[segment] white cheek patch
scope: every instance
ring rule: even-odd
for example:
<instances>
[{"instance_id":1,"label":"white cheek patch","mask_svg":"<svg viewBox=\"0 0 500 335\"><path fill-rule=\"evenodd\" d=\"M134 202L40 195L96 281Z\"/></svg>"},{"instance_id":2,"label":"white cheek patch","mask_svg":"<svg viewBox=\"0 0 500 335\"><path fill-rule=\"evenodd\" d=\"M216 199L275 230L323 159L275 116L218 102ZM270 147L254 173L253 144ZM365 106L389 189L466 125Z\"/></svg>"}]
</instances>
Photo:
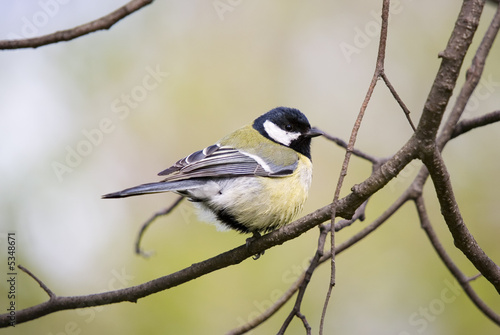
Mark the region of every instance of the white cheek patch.
<instances>
[{"instance_id":1,"label":"white cheek patch","mask_svg":"<svg viewBox=\"0 0 500 335\"><path fill-rule=\"evenodd\" d=\"M268 120L266 120L263 125L266 132L272 139L284 145L289 146L292 141L300 137L301 134L297 132L288 132L282 129L272 122Z\"/></svg>"}]
</instances>

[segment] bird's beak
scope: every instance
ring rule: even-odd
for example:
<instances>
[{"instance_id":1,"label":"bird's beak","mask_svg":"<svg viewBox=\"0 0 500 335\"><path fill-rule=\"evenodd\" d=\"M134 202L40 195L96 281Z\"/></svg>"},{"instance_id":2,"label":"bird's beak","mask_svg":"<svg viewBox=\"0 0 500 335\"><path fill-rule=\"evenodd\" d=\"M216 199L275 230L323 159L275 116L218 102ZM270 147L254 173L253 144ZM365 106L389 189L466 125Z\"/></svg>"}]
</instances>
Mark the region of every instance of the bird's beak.
<instances>
[{"instance_id":1,"label":"bird's beak","mask_svg":"<svg viewBox=\"0 0 500 335\"><path fill-rule=\"evenodd\" d=\"M312 127L308 132L303 135L310 138L320 136L324 134L321 130L315 127Z\"/></svg>"}]
</instances>

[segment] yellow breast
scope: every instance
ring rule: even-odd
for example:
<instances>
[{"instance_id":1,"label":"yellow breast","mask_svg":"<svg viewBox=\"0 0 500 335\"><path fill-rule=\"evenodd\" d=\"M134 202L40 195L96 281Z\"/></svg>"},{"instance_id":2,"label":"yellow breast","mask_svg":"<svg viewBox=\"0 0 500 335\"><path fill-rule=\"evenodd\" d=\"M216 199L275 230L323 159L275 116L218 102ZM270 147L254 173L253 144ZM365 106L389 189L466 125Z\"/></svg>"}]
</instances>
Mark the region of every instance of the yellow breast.
<instances>
[{"instance_id":1,"label":"yellow breast","mask_svg":"<svg viewBox=\"0 0 500 335\"><path fill-rule=\"evenodd\" d=\"M277 178L258 177L256 178L264 190L259 192L259 195L254 197L253 202L250 206L246 206L241 212L236 215L237 220L246 226L251 230L258 230L271 231L291 222L301 211L307 198L312 178L312 165L310 160L306 156L299 155L299 162L298 167L293 174L285 177ZM246 190L251 193L252 189Z\"/></svg>"}]
</instances>

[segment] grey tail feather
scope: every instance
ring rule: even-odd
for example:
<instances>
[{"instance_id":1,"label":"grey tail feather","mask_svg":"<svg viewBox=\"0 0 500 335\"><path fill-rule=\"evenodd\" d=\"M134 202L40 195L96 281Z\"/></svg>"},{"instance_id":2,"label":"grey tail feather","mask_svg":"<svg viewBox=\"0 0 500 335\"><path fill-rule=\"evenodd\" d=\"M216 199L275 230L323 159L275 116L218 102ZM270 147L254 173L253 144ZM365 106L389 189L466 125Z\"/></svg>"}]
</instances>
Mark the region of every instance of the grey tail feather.
<instances>
[{"instance_id":1,"label":"grey tail feather","mask_svg":"<svg viewBox=\"0 0 500 335\"><path fill-rule=\"evenodd\" d=\"M177 191L190 189L198 187L204 183L200 180L196 180L186 180L170 182L159 182L144 184L138 186L107 194L102 196L103 199L112 198L122 198L132 196L147 194L158 193L170 191Z\"/></svg>"}]
</instances>

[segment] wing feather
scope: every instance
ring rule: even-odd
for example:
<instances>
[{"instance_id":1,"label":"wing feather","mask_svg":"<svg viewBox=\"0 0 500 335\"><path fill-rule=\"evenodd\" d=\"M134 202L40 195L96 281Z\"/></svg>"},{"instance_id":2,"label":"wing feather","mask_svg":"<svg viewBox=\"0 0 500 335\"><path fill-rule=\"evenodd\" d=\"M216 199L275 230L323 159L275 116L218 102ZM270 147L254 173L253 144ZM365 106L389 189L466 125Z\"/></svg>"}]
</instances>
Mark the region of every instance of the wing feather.
<instances>
[{"instance_id":1,"label":"wing feather","mask_svg":"<svg viewBox=\"0 0 500 335\"><path fill-rule=\"evenodd\" d=\"M293 173L298 163L297 161L290 165L284 167L275 165L270 162L251 154L226 146L222 146L216 144L196 152L178 161L173 165L158 174L166 177L165 181L171 181L184 180L194 178L218 177L247 176L281 177Z\"/></svg>"}]
</instances>

